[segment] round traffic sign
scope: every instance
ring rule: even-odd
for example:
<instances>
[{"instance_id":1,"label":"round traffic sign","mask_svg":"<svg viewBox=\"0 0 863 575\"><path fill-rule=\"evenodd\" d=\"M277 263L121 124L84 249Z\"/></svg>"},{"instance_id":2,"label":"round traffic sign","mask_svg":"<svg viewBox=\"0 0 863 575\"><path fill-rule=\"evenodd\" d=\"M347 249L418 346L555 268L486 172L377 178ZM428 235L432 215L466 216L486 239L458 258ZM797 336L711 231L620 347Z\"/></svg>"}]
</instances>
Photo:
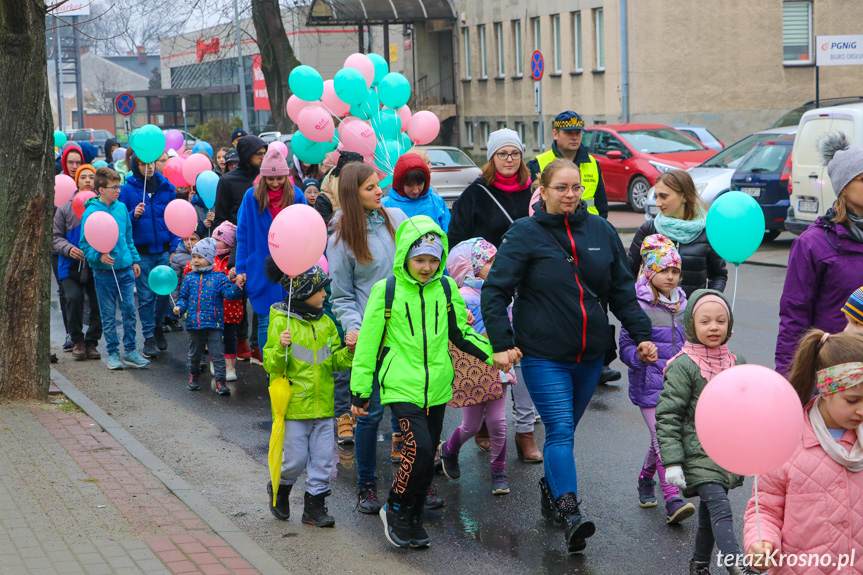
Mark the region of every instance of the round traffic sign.
<instances>
[{"instance_id":1,"label":"round traffic sign","mask_svg":"<svg viewBox=\"0 0 863 575\"><path fill-rule=\"evenodd\" d=\"M119 114L124 115L129 115L133 113L135 109L135 100L129 93L123 93L118 95L115 102L115 106Z\"/></svg>"},{"instance_id":2,"label":"round traffic sign","mask_svg":"<svg viewBox=\"0 0 863 575\"><path fill-rule=\"evenodd\" d=\"M538 81L542 78L544 70L544 60L541 52L537 50L532 55L530 63L531 71L531 76L533 80Z\"/></svg>"}]
</instances>

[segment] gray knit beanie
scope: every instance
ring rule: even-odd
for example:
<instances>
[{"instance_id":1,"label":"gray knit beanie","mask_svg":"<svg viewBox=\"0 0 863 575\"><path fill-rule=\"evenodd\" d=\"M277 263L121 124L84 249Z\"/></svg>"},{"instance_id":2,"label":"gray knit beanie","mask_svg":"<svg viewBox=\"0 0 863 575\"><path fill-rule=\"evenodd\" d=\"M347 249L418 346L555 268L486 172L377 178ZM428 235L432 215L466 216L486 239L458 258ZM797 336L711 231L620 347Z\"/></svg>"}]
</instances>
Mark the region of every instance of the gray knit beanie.
<instances>
[{"instance_id":1,"label":"gray knit beanie","mask_svg":"<svg viewBox=\"0 0 863 575\"><path fill-rule=\"evenodd\" d=\"M192 255L197 254L207 260L210 264L214 263L217 248L215 239L211 238L205 238L194 245L192 251Z\"/></svg>"},{"instance_id":2,"label":"gray knit beanie","mask_svg":"<svg viewBox=\"0 0 863 575\"><path fill-rule=\"evenodd\" d=\"M517 132L508 128L503 128L490 134L487 144L487 160L490 161L496 152L505 146L513 146L517 148L524 154L524 147Z\"/></svg>"},{"instance_id":3,"label":"gray knit beanie","mask_svg":"<svg viewBox=\"0 0 863 575\"><path fill-rule=\"evenodd\" d=\"M836 132L825 135L818 141L818 148L821 155L823 164L827 166L828 172L834 192L838 196L853 179L863 173L863 147L850 145L844 133Z\"/></svg>"}]
</instances>

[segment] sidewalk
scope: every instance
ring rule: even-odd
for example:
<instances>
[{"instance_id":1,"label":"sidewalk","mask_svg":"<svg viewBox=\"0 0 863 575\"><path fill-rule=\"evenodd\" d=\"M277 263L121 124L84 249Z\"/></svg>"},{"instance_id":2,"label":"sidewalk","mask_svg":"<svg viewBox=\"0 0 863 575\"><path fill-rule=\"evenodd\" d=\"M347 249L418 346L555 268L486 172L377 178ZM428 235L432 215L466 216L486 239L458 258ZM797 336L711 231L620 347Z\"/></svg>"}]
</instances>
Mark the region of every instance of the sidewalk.
<instances>
[{"instance_id":1,"label":"sidewalk","mask_svg":"<svg viewBox=\"0 0 863 575\"><path fill-rule=\"evenodd\" d=\"M255 569L240 553L213 530L107 431L62 396L47 403L0 404L0 428L4 443L0 455L0 575L32 574L87 575L132 574L160 575L194 573L213 575L248 575L284 569ZM264 552L249 540L254 547L242 550L251 557ZM263 559L265 567L273 566Z\"/></svg>"}]
</instances>

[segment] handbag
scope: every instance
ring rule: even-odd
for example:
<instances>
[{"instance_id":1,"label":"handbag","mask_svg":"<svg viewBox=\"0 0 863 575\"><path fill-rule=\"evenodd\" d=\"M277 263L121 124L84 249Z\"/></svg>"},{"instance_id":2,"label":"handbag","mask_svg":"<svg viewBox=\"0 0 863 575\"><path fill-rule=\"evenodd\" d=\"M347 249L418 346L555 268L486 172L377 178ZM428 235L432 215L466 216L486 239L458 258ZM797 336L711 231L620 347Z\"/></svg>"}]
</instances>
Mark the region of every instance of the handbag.
<instances>
[{"instance_id":1,"label":"handbag","mask_svg":"<svg viewBox=\"0 0 863 575\"><path fill-rule=\"evenodd\" d=\"M453 397L446 405L455 408L459 408L477 405L501 399L504 394L501 372L496 368L458 349L450 341L449 346L449 353L452 360L455 374L453 382Z\"/></svg>"}]
</instances>

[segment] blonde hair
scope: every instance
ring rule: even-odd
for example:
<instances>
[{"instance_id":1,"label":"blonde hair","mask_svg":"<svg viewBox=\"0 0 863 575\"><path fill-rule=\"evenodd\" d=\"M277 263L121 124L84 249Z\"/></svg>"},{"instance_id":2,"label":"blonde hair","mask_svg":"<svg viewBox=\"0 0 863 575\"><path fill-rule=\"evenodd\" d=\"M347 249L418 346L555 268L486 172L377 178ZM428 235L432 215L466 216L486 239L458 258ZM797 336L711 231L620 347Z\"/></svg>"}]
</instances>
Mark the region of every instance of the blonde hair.
<instances>
[{"instance_id":1,"label":"blonde hair","mask_svg":"<svg viewBox=\"0 0 863 575\"><path fill-rule=\"evenodd\" d=\"M825 332L818 329L812 329L805 334L799 342L789 380L804 405L810 400L815 390L817 371L845 363L863 361L863 335L846 332L825 337Z\"/></svg>"},{"instance_id":2,"label":"blonde hair","mask_svg":"<svg viewBox=\"0 0 863 575\"><path fill-rule=\"evenodd\" d=\"M692 220L696 218L701 211L706 211L706 207L698 195L695 185L689 172L682 170L672 170L659 175L654 185L662 183L673 191L683 196L684 200L684 215L683 220Z\"/></svg>"}]
</instances>

